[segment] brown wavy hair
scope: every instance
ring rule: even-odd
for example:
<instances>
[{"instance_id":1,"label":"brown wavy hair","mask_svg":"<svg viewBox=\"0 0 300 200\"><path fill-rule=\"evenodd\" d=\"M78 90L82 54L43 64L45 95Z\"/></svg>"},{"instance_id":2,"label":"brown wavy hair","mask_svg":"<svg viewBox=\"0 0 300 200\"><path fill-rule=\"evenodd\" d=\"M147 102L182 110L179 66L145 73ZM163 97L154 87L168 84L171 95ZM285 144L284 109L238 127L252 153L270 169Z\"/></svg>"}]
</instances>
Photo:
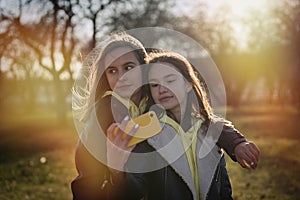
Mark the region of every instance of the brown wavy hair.
<instances>
[{"instance_id":1,"label":"brown wavy hair","mask_svg":"<svg viewBox=\"0 0 300 200\"><path fill-rule=\"evenodd\" d=\"M187 101L187 105L186 110L184 116L190 118L190 113L194 116L203 118L208 121L212 120L212 109L208 99L204 84L193 66L189 62L189 61L182 56L176 53L165 51L158 51L149 54L146 61L149 65L143 69L143 75L144 79L148 81L148 74L150 69L154 66L153 63L168 63L173 65L183 76L186 80L192 84L193 90L189 92ZM151 106L155 104L150 94L149 96L148 111ZM149 93L150 90L149 83L147 89ZM173 118L171 113L167 113ZM193 98L192 93L195 94Z\"/></svg>"}]
</instances>

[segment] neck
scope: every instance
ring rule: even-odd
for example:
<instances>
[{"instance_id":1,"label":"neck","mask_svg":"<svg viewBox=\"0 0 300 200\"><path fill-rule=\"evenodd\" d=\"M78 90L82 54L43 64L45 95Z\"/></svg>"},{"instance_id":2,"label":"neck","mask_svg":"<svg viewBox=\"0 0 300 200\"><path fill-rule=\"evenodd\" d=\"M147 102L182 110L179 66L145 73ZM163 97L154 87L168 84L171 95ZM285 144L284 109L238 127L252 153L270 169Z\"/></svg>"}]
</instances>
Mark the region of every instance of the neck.
<instances>
[{"instance_id":1,"label":"neck","mask_svg":"<svg viewBox=\"0 0 300 200\"><path fill-rule=\"evenodd\" d=\"M139 103L141 99L141 92L139 92L135 93L133 96L132 94L131 101L133 101L135 105L139 105Z\"/></svg>"},{"instance_id":2,"label":"neck","mask_svg":"<svg viewBox=\"0 0 300 200\"><path fill-rule=\"evenodd\" d=\"M175 118L175 122L176 120L179 124L181 120L181 112L180 107L176 108L175 108L171 110L170 111Z\"/></svg>"},{"instance_id":3,"label":"neck","mask_svg":"<svg viewBox=\"0 0 300 200\"><path fill-rule=\"evenodd\" d=\"M179 124L183 118L184 115L186 111L186 100L184 100L181 104L174 108L170 110L172 114L173 114L176 119L176 120Z\"/></svg>"}]
</instances>

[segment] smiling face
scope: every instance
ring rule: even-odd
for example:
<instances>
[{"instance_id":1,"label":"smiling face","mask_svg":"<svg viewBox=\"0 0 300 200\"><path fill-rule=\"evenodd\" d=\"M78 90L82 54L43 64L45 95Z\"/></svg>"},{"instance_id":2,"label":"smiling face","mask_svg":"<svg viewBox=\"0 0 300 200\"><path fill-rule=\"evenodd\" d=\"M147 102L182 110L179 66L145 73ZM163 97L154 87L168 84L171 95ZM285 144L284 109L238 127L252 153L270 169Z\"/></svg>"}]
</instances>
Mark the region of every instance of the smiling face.
<instances>
[{"instance_id":1,"label":"smiling face","mask_svg":"<svg viewBox=\"0 0 300 200\"><path fill-rule=\"evenodd\" d=\"M106 68L105 73L109 86L113 90L121 96L125 98L129 98L133 95L137 95L136 89L140 87L142 83L142 80L140 68L133 69L141 64L140 63L137 58L136 55L132 49L128 47L120 47L113 50L106 55L105 54L104 63Z\"/></svg>"},{"instance_id":2,"label":"smiling face","mask_svg":"<svg viewBox=\"0 0 300 200\"><path fill-rule=\"evenodd\" d=\"M183 76L179 73L173 65L168 63L154 63L152 67L150 68L149 73L149 79L151 94L153 99L156 104L160 104L162 106L167 110L170 110L175 116L180 121L180 113L184 113L184 109L186 108L187 95L189 91L191 91L192 87L190 83L185 80Z\"/></svg>"}]
</instances>

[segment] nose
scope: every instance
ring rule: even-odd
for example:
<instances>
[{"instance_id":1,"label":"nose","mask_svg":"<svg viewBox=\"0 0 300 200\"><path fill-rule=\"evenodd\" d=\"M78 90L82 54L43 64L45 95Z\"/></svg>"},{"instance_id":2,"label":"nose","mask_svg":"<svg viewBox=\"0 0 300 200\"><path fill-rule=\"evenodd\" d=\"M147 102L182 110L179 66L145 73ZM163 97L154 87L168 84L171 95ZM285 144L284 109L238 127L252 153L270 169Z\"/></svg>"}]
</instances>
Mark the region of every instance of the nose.
<instances>
[{"instance_id":1,"label":"nose","mask_svg":"<svg viewBox=\"0 0 300 200\"><path fill-rule=\"evenodd\" d=\"M161 85L159 85L159 91L160 93L164 93L167 92L167 88L165 86Z\"/></svg>"},{"instance_id":2,"label":"nose","mask_svg":"<svg viewBox=\"0 0 300 200\"><path fill-rule=\"evenodd\" d=\"M126 73L127 72L123 70L119 72L119 79L120 81L124 81L128 79L127 75L125 75Z\"/></svg>"}]
</instances>

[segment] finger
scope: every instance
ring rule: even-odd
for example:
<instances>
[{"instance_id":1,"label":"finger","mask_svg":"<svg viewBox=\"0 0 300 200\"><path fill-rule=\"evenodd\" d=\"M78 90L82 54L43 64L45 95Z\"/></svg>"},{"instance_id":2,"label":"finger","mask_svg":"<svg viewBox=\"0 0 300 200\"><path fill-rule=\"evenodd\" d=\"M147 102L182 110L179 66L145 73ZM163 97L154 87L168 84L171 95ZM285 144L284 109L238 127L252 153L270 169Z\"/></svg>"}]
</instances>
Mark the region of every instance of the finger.
<instances>
[{"instance_id":1,"label":"finger","mask_svg":"<svg viewBox=\"0 0 300 200\"><path fill-rule=\"evenodd\" d=\"M252 143L248 143L245 147L244 149L244 153L247 155L248 159L245 158L245 160L247 160L249 164L253 162L256 163L258 162L258 155L255 149L255 145Z\"/></svg>"},{"instance_id":2,"label":"finger","mask_svg":"<svg viewBox=\"0 0 300 200\"><path fill-rule=\"evenodd\" d=\"M125 132L125 129L129 121L129 116L128 115L126 116L125 117L121 122L119 127L122 132Z\"/></svg>"},{"instance_id":3,"label":"finger","mask_svg":"<svg viewBox=\"0 0 300 200\"><path fill-rule=\"evenodd\" d=\"M128 135L132 135L133 134L132 131L133 130L135 129L135 125L136 125L133 121L129 121L126 125L125 130L124 128L124 132L122 136L123 141Z\"/></svg>"},{"instance_id":4,"label":"finger","mask_svg":"<svg viewBox=\"0 0 300 200\"><path fill-rule=\"evenodd\" d=\"M117 123L113 123L108 127L107 132L107 133L111 133L113 130L117 125Z\"/></svg>"},{"instance_id":5,"label":"finger","mask_svg":"<svg viewBox=\"0 0 300 200\"><path fill-rule=\"evenodd\" d=\"M108 139L112 141L115 136L116 136L116 132L117 132L119 128L117 127L120 126L116 123L115 123L111 124L111 126L107 129L107 133L106 136Z\"/></svg>"},{"instance_id":6,"label":"finger","mask_svg":"<svg viewBox=\"0 0 300 200\"><path fill-rule=\"evenodd\" d=\"M135 134L139 128L139 124L135 124L132 129L131 129L129 133L126 137L126 139L128 142L131 138L132 140L132 138Z\"/></svg>"},{"instance_id":7,"label":"finger","mask_svg":"<svg viewBox=\"0 0 300 200\"><path fill-rule=\"evenodd\" d=\"M250 149L252 153L256 156L257 160L258 160L258 159L260 152L259 148L253 143L250 144Z\"/></svg>"},{"instance_id":8,"label":"finger","mask_svg":"<svg viewBox=\"0 0 300 200\"><path fill-rule=\"evenodd\" d=\"M113 136L117 136L117 131L118 133L119 128L117 125L113 130Z\"/></svg>"},{"instance_id":9,"label":"finger","mask_svg":"<svg viewBox=\"0 0 300 200\"><path fill-rule=\"evenodd\" d=\"M108 133L107 138L108 136L109 140L113 142L114 143L116 142L114 142L119 134L120 130L119 132L120 128L119 130L119 125L115 125L112 131Z\"/></svg>"},{"instance_id":10,"label":"finger","mask_svg":"<svg viewBox=\"0 0 300 200\"><path fill-rule=\"evenodd\" d=\"M255 147L257 146L252 142L247 142L246 144L245 142L244 150L243 150L246 155L246 156L242 158L245 159L247 161L247 165L251 167L251 169L255 169L257 166L258 161L258 157L259 155L257 150L259 149Z\"/></svg>"},{"instance_id":11,"label":"finger","mask_svg":"<svg viewBox=\"0 0 300 200\"><path fill-rule=\"evenodd\" d=\"M257 162L251 161L253 162L248 162L248 163L251 168L251 169L255 169L257 166Z\"/></svg>"},{"instance_id":12,"label":"finger","mask_svg":"<svg viewBox=\"0 0 300 200\"><path fill-rule=\"evenodd\" d=\"M113 137L114 138L110 140L117 146L117 147L124 150L130 151L134 148L133 144L129 149L127 145L128 143L131 139L138 129L139 125L138 124L134 124L134 125L127 134L124 132L119 128L118 127L117 135Z\"/></svg>"},{"instance_id":13,"label":"finger","mask_svg":"<svg viewBox=\"0 0 300 200\"><path fill-rule=\"evenodd\" d=\"M128 122L130 118L128 115L126 115L120 124L121 126L122 127L124 128ZM123 130L124 129L122 129L122 130Z\"/></svg>"},{"instance_id":14,"label":"finger","mask_svg":"<svg viewBox=\"0 0 300 200\"><path fill-rule=\"evenodd\" d=\"M249 169L249 166L245 160L240 160L239 163L243 168Z\"/></svg>"},{"instance_id":15,"label":"finger","mask_svg":"<svg viewBox=\"0 0 300 200\"><path fill-rule=\"evenodd\" d=\"M250 167L254 169L256 167L257 163L257 158L256 160L255 156L251 155L252 156L248 156L247 160L246 158L247 162L247 163Z\"/></svg>"},{"instance_id":16,"label":"finger","mask_svg":"<svg viewBox=\"0 0 300 200\"><path fill-rule=\"evenodd\" d=\"M139 124L135 124L134 128L133 128L129 134L127 135L126 140L126 146L129 151L130 151L135 148L136 144L132 145L133 144L130 144L131 139L132 139L139 128Z\"/></svg>"},{"instance_id":17,"label":"finger","mask_svg":"<svg viewBox=\"0 0 300 200\"><path fill-rule=\"evenodd\" d=\"M252 168L251 163L253 162L251 157L246 153L246 148L244 151L239 154L238 161L242 167L249 169L251 169Z\"/></svg>"},{"instance_id":18,"label":"finger","mask_svg":"<svg viewBox=\"0 0 300 200\"><path fill-rule=\"evenodd\" d=\"M251 151L252 157L252 161L256 164L257 164L259 159L259 155L257 154L256 153L256 152Z\"/></svg>"},{"instance_id":19,"label":"finger","mask_svg":"<svg viewBox=\"0 0 300 200\"><path fill-rule=\"evenodd\" d=\"M247 166L245 163L245 158L247 157L245 153L242 151L240 152L236 155L236 158L239 164L244 168L248 167Z\"/></svg>"},{"instance_id":20,"label":"finger","mask_svg":"<svg viewBox=\"0 0 300 200\"><path fill-rule=\"evenodd\" d=\"M255 144L252 142L246 142L237 147L240 147L238 148L237 148L235 154L236 152L237 159L241 166L248 169L255 169L257 166L259 151Z\"/></svg>"},{"instance_id":21,"label":"finger","mask_svg":"<svg viewBox=\"0 0 300 200\"><path fill-rule=\"evenodd\" d=\"M251 163L250 165L252 169L256 169L257 167L257 163Z\"/></svg>"},{"instance_id":22,"label":"finger","mask_svg":"<svg viewBox=\"0 0 300 200\"><path fill-rule=\"evenodd\" d=\"M245 168L251 170L249 169L253 169L254 166L255 168L255 164L256 163L245 160L243 160L242 163L244 165L241 165Z\"/></svg>"},{"instance_id":23,"label":"finger","mask_svg":"<svg viewBox=\"0 0 300 200\"><path fill-rule=\"evenodd\" d=\"M254 158L249 159L249 156L246 160L246 162L248 166L247 168L250 169L255 169L257 166L257 160L253 159Z\"/></svg>"}]
</instances>

